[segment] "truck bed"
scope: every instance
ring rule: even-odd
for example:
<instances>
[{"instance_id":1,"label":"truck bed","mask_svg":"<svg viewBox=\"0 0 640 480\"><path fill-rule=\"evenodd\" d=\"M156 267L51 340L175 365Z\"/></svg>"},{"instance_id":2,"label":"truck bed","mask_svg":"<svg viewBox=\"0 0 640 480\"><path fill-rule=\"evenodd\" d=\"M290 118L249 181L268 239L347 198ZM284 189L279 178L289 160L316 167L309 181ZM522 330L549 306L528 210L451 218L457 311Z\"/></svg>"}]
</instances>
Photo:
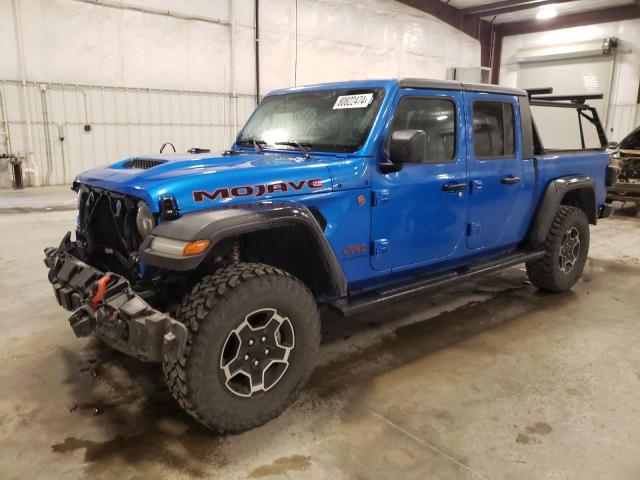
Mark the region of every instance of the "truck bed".
<instances>
[{"instance_id":1,"label":"truck bed","mask_svg":"<svg viewBox=\"0 0 640 480\"><path fill-rule=\"evenodd\" d=\"M555 152L536 157L535 163L537 170L537 175L535 199L535 205L539 205L543 193L546 187L552 180L566 176L575 175L585 175L593 180L596 192L596 205L599 210L605 203L607 196L605 184L606 173L610 158L610 154L603 150L578 150L574 151Z\"/></svg>"}]
</instances>

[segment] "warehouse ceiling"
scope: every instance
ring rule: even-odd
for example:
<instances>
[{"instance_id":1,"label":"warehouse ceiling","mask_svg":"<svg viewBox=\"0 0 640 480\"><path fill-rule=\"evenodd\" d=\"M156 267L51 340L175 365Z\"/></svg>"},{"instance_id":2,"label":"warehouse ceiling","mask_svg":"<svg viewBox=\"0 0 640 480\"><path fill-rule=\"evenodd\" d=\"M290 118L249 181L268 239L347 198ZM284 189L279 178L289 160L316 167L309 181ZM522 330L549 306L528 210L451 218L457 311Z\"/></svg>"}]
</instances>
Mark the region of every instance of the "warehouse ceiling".
<instances>
[{"instance_id":1,"label":"warehouse ceiling","mask_svg":"<svg viewBox=\"0 0 640 480\"><path fill-rule=\"evenodd\" d=\"M610 22L640 18L640 0L495 0L491 1L481 0L396 0L402 3L434 16L453 27L478 40L481 48L481 66L491 68L492 83L497 83L499 76L500 57L503 37Z\"/></svg>"},{"instance_id":2,"label":"warehouse ceiling","mask_svg":"<svg viewBox=\"0 0 640 480\"><path fill-rule=\"evenodd\" d=\"M443 2L462 11L465 15L477 17L490 21L496 24L534 20L543 21L547 19L568 14L584 13L608 8L635 5L640 11L640 1L636 0L561 0L553 2L546 0L509 0L497 1L475 0L443 0Z\"/></svg>"}]
</instances>

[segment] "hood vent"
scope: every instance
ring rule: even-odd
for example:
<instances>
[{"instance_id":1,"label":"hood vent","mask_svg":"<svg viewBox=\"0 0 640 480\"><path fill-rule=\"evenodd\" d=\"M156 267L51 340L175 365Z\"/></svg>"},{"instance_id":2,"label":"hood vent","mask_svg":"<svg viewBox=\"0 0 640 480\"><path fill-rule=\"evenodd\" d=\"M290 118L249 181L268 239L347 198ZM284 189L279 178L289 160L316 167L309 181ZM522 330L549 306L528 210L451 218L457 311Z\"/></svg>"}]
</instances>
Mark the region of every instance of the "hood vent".
<instances>
[{"instance_id":1,"label":"hood vent","mask_svg":"<svg viewBox=\"0 0 640 480\"><path fill-rule=\"evenodd\" d=\"M149 169L155 167L164 163L166 163L166 160L149 159L139 158L133 158L135 159L129 160L122 164L121 168L136 169Z\"/></svg>"}]
</instances>

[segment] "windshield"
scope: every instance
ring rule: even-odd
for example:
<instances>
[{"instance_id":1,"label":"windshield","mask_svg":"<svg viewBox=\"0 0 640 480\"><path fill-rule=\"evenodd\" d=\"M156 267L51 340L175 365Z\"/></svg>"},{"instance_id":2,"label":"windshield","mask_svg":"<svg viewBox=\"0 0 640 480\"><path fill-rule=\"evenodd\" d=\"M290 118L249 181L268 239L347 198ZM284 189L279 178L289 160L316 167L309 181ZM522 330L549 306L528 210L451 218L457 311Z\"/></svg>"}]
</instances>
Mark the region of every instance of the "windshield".
<instances>
[{"instance_id":1,"label":"windshield","mask_svg":"<svg viewBox=\"0 0 640 480\"><path fill-rule=\"evenodd\" d=\"M279 148L285 148L282 143L294 143L315 151L340 152L353 152L359 149L365 141L373 124L385 92L382 88L358 88L307 92L268 96L264 98L239 135L236 143L251 146L255 142L262 146L274 146L280 143Z\"/></svg>"}]
</instances>

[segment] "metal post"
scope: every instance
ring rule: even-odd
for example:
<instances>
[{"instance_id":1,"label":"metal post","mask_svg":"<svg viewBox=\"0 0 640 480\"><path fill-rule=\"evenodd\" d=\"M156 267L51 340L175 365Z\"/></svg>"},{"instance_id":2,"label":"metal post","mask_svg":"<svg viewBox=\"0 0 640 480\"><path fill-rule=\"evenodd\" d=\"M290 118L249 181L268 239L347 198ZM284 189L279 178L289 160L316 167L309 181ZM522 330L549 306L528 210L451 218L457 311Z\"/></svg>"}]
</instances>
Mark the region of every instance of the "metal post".
<instances>
[{"instance_id":1,"label":"metal post","mask_svg":"<svg viewBox=\"0 0 640 480\"><path fill-rule=\"evenodd\" d=\"M16 190L20 190L24 189L22 170L22 167L21 162L14 162L16 163L12 163L13 170L14 184L14 189Z\"/></svg>"},{"instance_id":2,"label":"metal post","mask_svg":"<svg viewBox=\"0 0 640 480\"><path fill-rule=\"evenodd\" d=\"M580 110L578 108L577 112L579 124L579 128L581 141L581 146L584 151L585 148L585 141L583 128L582 121L582 115Z\"/></svg>"},{"instance_id":3,"label":"metal post","mask_svg":"<svg viewBox=\"0 0 640 480\"><path fill-rule=\"evenodd\" d=\"M260 40L259 31L259 0L255 0L254 4L255 22L255 70L256 92L256 104L258 104L260 100L260 65L259 44Z\"/></svg>"},{"instance_id":4,"label":"metal post","mask_svg":"<svg viewBox=\"0 0 640 480\"><path fill-rule=\"evenodd\" d=\"M51 141L49 127L48 99L47 98L47 84L41 84L40 87L41 94L42 112L45 147L45 152L47 164L47 170L44 183L46 185L51 185L51 176L53 169L53 161Z\"/></svg>"},{"instance_id":5,"label":"metal post","mask_svg":"<svg viewBox=\"0 0 640 480\"><path fill-rule=\"evenodd\" d=\"M31 162L35 177L34 182L35 186L39 186L37 167L31 156L33 152L33 137L30 106L27 91L27 85L25 61L22 30L20 0L13 0L13 5L14 19L16 30L16 41L20 66L20 70L23 100L26 124L27 143L26 148L26 156L27 162Z\"/></svg>"}]
</instances>

